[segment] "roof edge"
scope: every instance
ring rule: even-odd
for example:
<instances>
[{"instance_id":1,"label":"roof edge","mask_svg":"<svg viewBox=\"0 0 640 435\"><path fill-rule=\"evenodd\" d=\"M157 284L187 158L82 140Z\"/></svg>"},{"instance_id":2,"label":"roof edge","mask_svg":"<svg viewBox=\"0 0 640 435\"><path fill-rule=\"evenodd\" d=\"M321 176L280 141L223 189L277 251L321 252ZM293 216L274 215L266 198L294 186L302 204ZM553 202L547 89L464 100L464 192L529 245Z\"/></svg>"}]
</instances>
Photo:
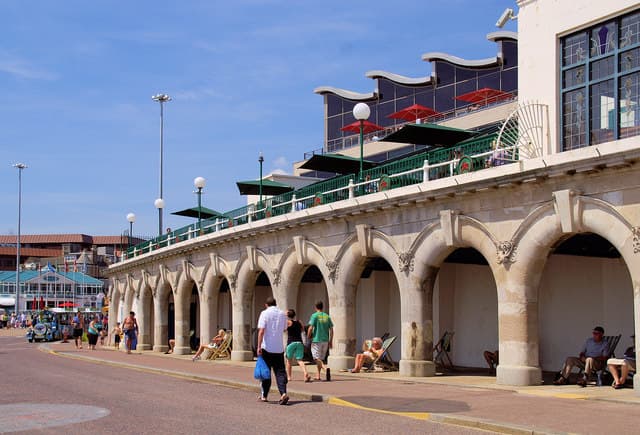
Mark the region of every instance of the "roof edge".
<instances>
[{"instance_id":1,"label":"roof edge","mask_svg":"<svg viewBox=\"0 0 640 435\"><path fill-rule=\"evenodd\" d=\"M408 85L422 85L429 84L433 81L431 76L412 78L389 72L381 70L374 70L368 71L365 75L369 78L373 79L380 78L385 78L391 81L399 84Z\"/></svg>"},{"instance_id":2,"label":"roof edge","mask_svg":"<svg viewBox=\"0 0 640 435\"><path fill-rule=\"evenodd\" d=\"M518 39L518 34L517 32L501 30L499 31L491 32L486 35L487 40L495 42L499 40L506 39L512 39L517 41Z\"/></svg>"},{"instance_id":3,"label":"roof edge","mask_svg":"<svg viewBox=\"0 0 640 435\"><path fill-rule=\"evenodd\" d=\"M341 97L347 99L359 101L364 101L374 99L378 96L376 92L364 93L360 93L343 89L338 88L329 86L321 86L314 89L314 93L321 95L329 94L333 94Z\"/></svg>"},{"instance_id":4,"label":"roof edge","mask_svg":"<svg viewBox=\"0 0 640 435\"><path fill-rule=\"evenodd\" d=\"M469 60L460 58L446 53L438 52L429 52L422 55L422 60L430 62L436 60L441 60L461 66L466 67L486 67L495 66L499 64L499 57L497 56L492 57L483 59L475 60Z\"/></svg>"}]
</instances>

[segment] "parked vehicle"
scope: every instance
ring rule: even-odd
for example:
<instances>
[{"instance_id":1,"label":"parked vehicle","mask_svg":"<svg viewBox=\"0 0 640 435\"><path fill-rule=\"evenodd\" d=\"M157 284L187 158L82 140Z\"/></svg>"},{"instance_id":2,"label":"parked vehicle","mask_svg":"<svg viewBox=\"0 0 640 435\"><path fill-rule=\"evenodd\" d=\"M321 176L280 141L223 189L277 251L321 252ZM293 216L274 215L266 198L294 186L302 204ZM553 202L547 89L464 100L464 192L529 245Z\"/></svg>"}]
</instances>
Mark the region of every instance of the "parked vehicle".
<instances>
[{"instance_id":1,"label":"parked vehicle","mask_svg":"<svg viewBox=\"0 0 640 435\"><path fill-rule=\"evenodd\" d=\"M47 310L38 312L26 335L28 342L48 341L54 341L62 338L62 333L61 326L59 322L57 314Z\"/></svg>"}]
</instances>

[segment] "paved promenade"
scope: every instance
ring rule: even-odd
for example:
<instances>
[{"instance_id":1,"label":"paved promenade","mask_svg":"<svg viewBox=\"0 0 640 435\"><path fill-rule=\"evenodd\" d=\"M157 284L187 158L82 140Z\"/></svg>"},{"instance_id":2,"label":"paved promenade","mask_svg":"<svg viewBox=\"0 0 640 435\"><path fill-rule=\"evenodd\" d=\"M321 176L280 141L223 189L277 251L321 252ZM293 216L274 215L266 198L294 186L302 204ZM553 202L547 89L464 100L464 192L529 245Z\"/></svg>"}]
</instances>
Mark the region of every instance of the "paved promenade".
<instances>
[{"instance_id":1,"label":"paved promenade","mask_svg":"<svg viewBox=\"0 0 640 435\"><path fill-rule=\"evenodd\" d=\"M609 433L626 434L637 433L637 426L640 421L640 400L631 389L615 390L609 387L546 386L528 387L508 387L496 385L494 377L480 376L437 376L433 378L404 378L395 373L373 373L353 374L337 372L332 374L332 382L303 383L301 372L296 367L293 380L288 386L290 395L302 399L324 401L339 406L348 406L403 415L407 417L465 426L505 433ZM86 349L76 350L72 343L55 342L42 345L42 350L49 351L61 357L80 358L96 364L107 364L128 367L132 369L258 391L257 381L253 379L253 363L220 360L192 362L190 356L167 355L150 352L139 352L128 355L124 352L105 348L92 351ZM308 366L311 371L316 367Z\"/></svg>"}]
</instances>

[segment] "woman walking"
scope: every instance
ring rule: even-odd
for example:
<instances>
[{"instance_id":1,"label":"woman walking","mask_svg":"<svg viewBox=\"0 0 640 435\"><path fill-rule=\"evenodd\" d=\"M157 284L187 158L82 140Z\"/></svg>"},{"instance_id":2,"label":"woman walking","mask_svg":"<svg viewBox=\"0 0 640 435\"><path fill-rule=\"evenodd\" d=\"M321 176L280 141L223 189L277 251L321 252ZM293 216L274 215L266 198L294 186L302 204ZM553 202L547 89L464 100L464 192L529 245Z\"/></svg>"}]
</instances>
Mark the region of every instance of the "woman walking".
<instances>
[{"instance_id":1,"label":"woman walking","mask_svg":"<svg viewBox=\"0 0 640 435\"><path fill-rule=\"evenodd\" d=\"M288 334L286 353L286 368L288 381L292 381L292 364L297 363L301 368L303 372L305 382L311 382L311 377L306 370L306 366L303 361L304 351L304 345L302 341L302 336L303 326L300 321L295 319L296 315L295 310L289 309L287 312L287 336Z\"/></svg>"},{"instance_id":2,"label":"woman walking","mask_svg":"<svg viewBox=\"0 0 640 435\"><path fill-rule=\"evenodd\" d=\"M100 333L98 328L99 320L96 315L91 321L88 327L87 336L88 334L89 349L96 350L96 346L98 339L99 333Z\"/></svg>"}]
</instances>

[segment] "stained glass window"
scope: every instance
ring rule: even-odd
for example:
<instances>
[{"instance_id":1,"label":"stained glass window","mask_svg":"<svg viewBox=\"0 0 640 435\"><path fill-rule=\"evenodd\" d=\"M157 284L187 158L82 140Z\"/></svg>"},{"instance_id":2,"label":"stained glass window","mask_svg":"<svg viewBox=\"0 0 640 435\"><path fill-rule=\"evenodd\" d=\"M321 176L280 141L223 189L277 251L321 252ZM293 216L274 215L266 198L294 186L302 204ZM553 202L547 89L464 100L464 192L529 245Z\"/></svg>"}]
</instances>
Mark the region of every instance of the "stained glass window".
<instances>
[{"instance_id":1,"label":"stained glass window","mask_svg":"<svg viewBox=\"0 0 640 435\"><path fill-rule=\"evenodd\" d=\"M619 18L598 24L592 27L565 37L561 41L561 90L562 100L561 113L562 135L562 149L567 150L597 144L640 134L640 121L638 108L640 97L640 11L635 11Z\"/></svg>"}]
</instances>

